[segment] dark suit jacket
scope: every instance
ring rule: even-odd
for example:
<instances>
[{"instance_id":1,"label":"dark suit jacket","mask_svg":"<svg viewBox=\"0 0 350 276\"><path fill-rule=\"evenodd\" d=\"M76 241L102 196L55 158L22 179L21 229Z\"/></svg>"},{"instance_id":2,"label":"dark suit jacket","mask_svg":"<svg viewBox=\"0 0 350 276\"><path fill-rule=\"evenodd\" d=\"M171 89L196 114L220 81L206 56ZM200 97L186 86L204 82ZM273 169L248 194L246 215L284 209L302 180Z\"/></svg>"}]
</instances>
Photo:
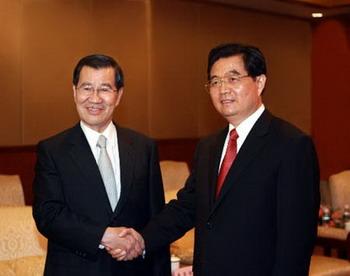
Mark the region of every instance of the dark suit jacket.
<instances>
[{"instance_id":1,"label":"dark suit jacket","mask_svg":"<svg viewBox=\"0 0 350 276\"><path fill-rule=\"evenodd\" d=\"M192 172L183 189L179 191L177 200L171 201L163 212L155 217L143 231L146 244L146 250L150 251L178 238L195 225L194 272L196 276L232 275L237 276L308 276L308 269L317 229L317 216L319 205L319 174L317 158L313 144L310 138L292 125L271 115L268 111L264 111L245 140L230 170L218 199L214 199L219 164L224 142L228 129L224 129L219 133L201 140L196 150Z\"/></svg>"},{"instance_id":2,"label":"dark suit jacket","mask_svg":"<svg viewBox=\"0 0 350 276\"><path fill-rule=\"evenodd\" d=\"M33 214L39 231L48 238L48 249L44 275L123 275L127 276L138 275L170 275L170 263L168 245L155 252L147 254L145 260L140 257L133 261L117 262L104 250L98 248L105 229L109 226L123 226L132 227L138 230L144 227L151 217L162 209L164 204L164 197L156 145L152 140L131 130L117 127L121 177L121 196L115 211L112 212L98 167L81 127L78 123L76 126L38 144L36 171L34 183L34 199Z\"/></svg>"}]
</instances>

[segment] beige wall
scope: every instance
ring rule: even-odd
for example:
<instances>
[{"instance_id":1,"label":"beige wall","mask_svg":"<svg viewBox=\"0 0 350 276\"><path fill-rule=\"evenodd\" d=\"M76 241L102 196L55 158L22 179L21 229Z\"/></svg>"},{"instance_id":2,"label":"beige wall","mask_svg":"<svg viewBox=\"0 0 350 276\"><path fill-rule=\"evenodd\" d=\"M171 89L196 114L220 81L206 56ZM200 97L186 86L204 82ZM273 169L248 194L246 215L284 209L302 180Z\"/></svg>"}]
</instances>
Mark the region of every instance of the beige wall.
<instances>
[{"instance_id":1,"label":"beige wall","mask_svg":"<svg viewBox=\"0 0 350 276\"><path fill-rule=\"evenodd\" d=\"M21 7L18 1L0 1L0 102L2 107L0 109L0 145L5 144L11 144L18 145L22 143L22 111L21 82L21 53L20 49L21 33Z\"/></svg>"},{"instance_id":2,"label":"beige wall","mask_svg":"<svg viewBox=\"0 0 350 276\"><path fill-rule=\"evenodd\" d=\"M153 68L151 112L151 133L157 137L195 137L205 135L220 127L223 122L213 109L203 86L206 76L206 64L208 51L217 44L229 41L235 41L257 45L265 53L268 63L268 87L265 92L264 101L270 110L292 122L308 132L310 131L310 70L311 28L307 22L298 20L234 9L221 5L200 4L188 1L160 1L154 1L153 8L153 31L152 64Z\"/></svg>"},{"instance_id":3,"label":"beige wall","mask_svg":"<svg viewBox=\"0 0 350 276\"><path fill-rule=\"evenodd\" d=\"M1 88L0 99L3 104L0 110L0 122L1 128L0 145L10 145L33 144L42 139L74 124L77 119L72 99L71 84L72 69L81 56L96 52L109 54L117 58L123 67L126 78L124 97L114 119L121 124L138 130L156 138L198 137L209 133L224 125L223 121L215 112L203 87L205 81L207 52L216 44L227 41L239 41L258 45L268 57L269 81L265 96L265 102L272 111L296 124L309 133L310 127L310 62L311 30L309 24L303 21L231 8L222 5L202 4L197 1L129 0L0 0L0 82Z\"/></svg>"}]
</instances>

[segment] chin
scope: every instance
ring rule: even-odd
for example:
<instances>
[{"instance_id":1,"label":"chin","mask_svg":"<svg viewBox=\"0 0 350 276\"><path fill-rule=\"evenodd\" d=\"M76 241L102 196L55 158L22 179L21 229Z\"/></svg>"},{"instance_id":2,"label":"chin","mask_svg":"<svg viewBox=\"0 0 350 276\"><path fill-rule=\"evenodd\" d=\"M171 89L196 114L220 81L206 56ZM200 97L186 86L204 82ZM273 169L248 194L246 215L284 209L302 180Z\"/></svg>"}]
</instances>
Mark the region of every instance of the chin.
<instances>
[{"instance_id":1,"label":"chin","mask_svg":"<svg viewBox=\"0 0 350 276\"><path fill-rule=\"evenodd\" d=\"M230 117L235 116L239 113L236 111L226 111L222 112L222 115L225 117Z\"/></svg>"},{"instance_id":2,"label":"chin","mask_svg":"<svg viewBox=\"0 0 350 276\"><path fill-rule=\"evenodd\" d=\"M98 118L89 118L85 120L82 120L87 124L91 126L98 126L103 124L103 121L101 120L96 119Z\"/></svg>"}]
</instances>

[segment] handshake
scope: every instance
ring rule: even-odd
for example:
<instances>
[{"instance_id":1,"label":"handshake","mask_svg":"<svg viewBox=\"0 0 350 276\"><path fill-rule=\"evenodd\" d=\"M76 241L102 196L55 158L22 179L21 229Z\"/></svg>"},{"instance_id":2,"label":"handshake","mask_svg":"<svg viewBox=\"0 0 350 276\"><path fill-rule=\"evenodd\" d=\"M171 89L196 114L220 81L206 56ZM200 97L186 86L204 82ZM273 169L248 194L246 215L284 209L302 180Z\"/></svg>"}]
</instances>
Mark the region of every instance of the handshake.
<instances>
[{"instance_id":1,"label":"handshake","mask_svg":"<svg viewBox=\"0 0 350 276\"><path fill-rule=\"evenodd\" d=\"M119 261L128 261L133 259L139 256L143 253L145 247L143 239L141 235L132 228L120 227L108 227L105 232L102 238L101 243L110 255L115 259Z\"/></svg>"}]
</instances>

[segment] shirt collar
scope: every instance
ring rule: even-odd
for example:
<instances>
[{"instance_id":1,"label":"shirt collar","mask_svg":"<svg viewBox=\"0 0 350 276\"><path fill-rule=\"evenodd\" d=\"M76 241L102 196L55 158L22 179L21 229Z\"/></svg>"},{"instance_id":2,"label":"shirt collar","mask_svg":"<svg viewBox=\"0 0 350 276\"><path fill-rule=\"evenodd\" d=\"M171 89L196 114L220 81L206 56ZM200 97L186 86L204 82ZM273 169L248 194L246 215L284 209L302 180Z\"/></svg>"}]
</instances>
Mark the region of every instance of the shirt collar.
<instances>
[{"instance_id":1,"label":"shirt collar","mask_svg":"<svg viewBox=\"0 0 350 276\"><path fill-rule=\"evenodd\" d=\"M243 121L236 127L236 131L237 131L239 138L243 138L244 141L245 139L254 125L255 123L264 111L265 110L265 106L262 104L258 109ZM233 129L235 128L232 124L229 124L229 132Z\"/></svg>"},{"instance_id":2,"label":"shirt collar","mask_svg":"<svg viewBox=\"0 0 350 276\"><path fill-rule=\"evenodd\" d=\"M109 124L105 130L101 133L94 130L90 128L87 124L82 121L80 121L80 125L88 141L91 148L92 148L96 147L98 139L100 135L104 135L107 139L107 146L111 145L115 147L117 135L116 134L116 128L112 121Z\"/></svg>"}]
</instances>

